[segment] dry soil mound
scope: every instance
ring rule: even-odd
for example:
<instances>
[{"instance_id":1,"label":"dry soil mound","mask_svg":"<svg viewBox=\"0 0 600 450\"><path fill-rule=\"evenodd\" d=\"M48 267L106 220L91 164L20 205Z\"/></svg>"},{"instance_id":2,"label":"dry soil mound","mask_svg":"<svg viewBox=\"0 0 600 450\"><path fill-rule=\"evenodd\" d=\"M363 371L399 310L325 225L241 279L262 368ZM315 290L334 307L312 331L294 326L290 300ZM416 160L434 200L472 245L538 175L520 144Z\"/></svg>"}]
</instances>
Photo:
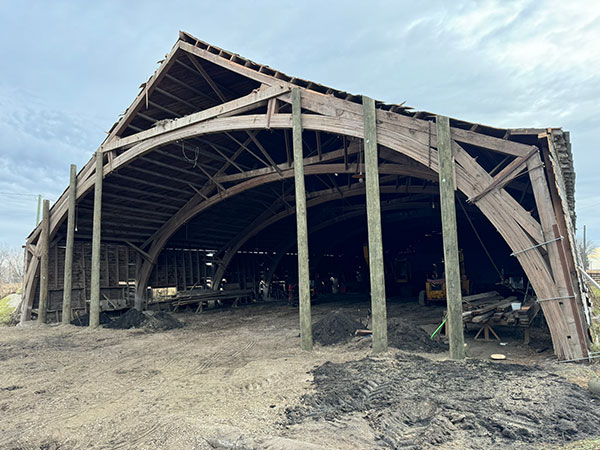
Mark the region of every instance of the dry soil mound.
<instances>
[{"instance_id":1,"label":"dry soil mound","mask_svg":"<svg viewBox=\"0 0 600 450\"><path fill-rule=\"evenodd\" d=\"M313 339L323 345L331 345L347 341L353 337L356 330L364 328L362 324L341 311L332 311L313 325Z\"/></svg>"},{"instance_id":2,"label":"dry soil mound","mask_svg":"<svg viewBox=\"0 0 600 450\"><path fill-rule=\"evenodd\" d=\"M422 328L402 319L395 318L388 321L388 342L390 346L403 350L408 351L432 353L436 353L443 352L448 350L448 345L436 340L431 340L429 335Z\"/></svg>"},{"instance_id":3,"label":"dry soil mound","mask_svg":"<svg viewBox=\"0 0 600 450\"><path fill-rule=\"evenodd\" d=\"M598 426L600 404L590 393L552 373L534 367L481 361L431 361L420 357L399 355L396 359L383 360L365 359L344 363L326 363L313 371L315 393L303 396L301 406L286 410L288 423L293 424L307 419L335 421L341 423L359 414L367 420L383 446L399 449L432 449L441 446L445 448L478 449L484 448L517 449L541 448L541 443L561 444L568 441L597 437L600 433Z\"/></svg>"},{"instance_id":4,"label":"dry soil mound","mask_svg":"<svg viewBox=\"0 0 600 450\"><path fill-rule=\"evenodd\" d=\"M173 329L182 327L183 323L178 320L168 313L163 311L160 311L148 316L146 320L142 325L144 329L154 331L161 331Z\"/></svg>"},{"instance_id":5,"label":"dry soil mound","mask_svg":"<svg viewBox=\"0 0 600 450\"><path fill-rule=\"evenodd\" d=\"M144 313L134 308L132 308L118 318L109 323L105 325L105 328L117 329L121 329L140 328L145 321L146 321L147 317Z\"/></svg>"},{"instance_id":6,"label":"dry soil mound","mask_svg":"<svg viewBox=\"0 0 600 450\"><path fill-rule=\"evenodd\" d=\"M132 308L120 317L105 325L106 328L121 329L142 328L149 331L163 331L183 327L182 323L166 312L144 313Z\"/></svg>"}]
</instances>

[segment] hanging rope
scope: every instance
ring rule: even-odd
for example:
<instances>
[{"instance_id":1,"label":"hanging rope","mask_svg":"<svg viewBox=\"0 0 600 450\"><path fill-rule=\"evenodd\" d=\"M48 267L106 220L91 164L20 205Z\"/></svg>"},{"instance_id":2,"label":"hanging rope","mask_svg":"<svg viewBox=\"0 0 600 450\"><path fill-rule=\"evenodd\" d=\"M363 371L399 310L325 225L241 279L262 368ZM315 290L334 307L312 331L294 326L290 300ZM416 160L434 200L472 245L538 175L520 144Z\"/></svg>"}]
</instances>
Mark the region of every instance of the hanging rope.
<instances>
[{"instance_id":1,"label":"hanging rope","mask_svg":"<svg viewBox=\"0 0 600 450\"><path fill-rule=\"evenodd\" d=\"M501 282L503 281L503 277L501 272L496 265L491 255L487 249L477 230L474 225L469 216L465 208L461 199L457 195L458 202L469 223L472 228L484 251L488 258L489 258L490 262L497 273L498 277Z\"/></svg>"},{"instance_id":2,"label":"hanging rope","mask_svg":"<svg viewBox=\"0 0 600 450\"><path fill-rule=\"evenodd\" d=\"M199 153L199 149L198 148L194 148L193 150L194 154L194 158L190 158L186 153L185 145L184 141L181 141L181 145L182 153L183 157L190 163L193 164L193 168L196 168L198 160Z\"/></svg>"}]
</instances>

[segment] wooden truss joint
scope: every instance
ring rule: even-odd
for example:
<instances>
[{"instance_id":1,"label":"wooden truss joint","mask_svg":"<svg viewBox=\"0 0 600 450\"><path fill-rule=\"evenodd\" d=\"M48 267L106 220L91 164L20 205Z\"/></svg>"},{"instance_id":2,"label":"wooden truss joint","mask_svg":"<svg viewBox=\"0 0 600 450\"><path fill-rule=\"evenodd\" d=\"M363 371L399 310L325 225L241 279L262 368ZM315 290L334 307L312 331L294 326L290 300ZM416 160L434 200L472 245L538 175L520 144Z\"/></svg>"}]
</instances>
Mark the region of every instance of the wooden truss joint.
<instances>
[{"instance_id":1,"label":"wooden truss joint","mask_svg":"<svg viewBox=\"0 0 600 450\"><path fill-rule=\"evenodd\" d=\"M496 189L501 189L516 177L526 166L529 159L539 151L537 147L533 146L527 154L521 157L517 157L496 175L491 183L478 194L468 199L469 203L475 203L492 191Z\"/></svg>"}]
</instances>

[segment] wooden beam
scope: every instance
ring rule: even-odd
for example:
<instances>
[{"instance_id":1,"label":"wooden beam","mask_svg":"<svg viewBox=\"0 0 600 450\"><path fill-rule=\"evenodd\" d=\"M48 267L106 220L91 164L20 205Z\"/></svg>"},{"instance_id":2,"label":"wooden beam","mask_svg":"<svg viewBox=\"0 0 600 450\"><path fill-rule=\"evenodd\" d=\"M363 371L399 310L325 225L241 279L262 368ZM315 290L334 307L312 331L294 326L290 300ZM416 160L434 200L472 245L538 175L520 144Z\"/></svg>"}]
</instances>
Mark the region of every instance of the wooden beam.
<instances>
[{"instance_id":1,"label":"wooden beam","mask_svg":"<svg viewBox=\"0 0 600 450\"><path fill-rule=\"evenodd\" d=\"M377 129L375 109L375 101L363 95L364 140L365 158L365 177L367 212L369 252L369 265L373 336L372 349L374 354L379 354L387 350L388 343L387 334L387 312L385 286L381 218L379 185Z\"/></svg>"},{"instance_id":2,"label":"wooden beam","mask_svg":"<svg viewBox=\"0 0 600 450\"><path fill-rule=\"evenodd\" d=\"M267 109L267 122L266 129L270 129L270 120L273 115L275 112L277 100L276 98L272 98L268 100Z\"/></svg>"},{"instance_id":3,"label":"wooden beam","mask_svg":"<svg viewBox=\"0 0 600 450\"><path fill-rule=\"evenodd\" d=\"M186 42L179 41L177 45L183 50L222 67L245 76L258 82L270 86L276 84L283 83L282 81L270 76L248 68L240 64L225 59L208 51L192 45Z\"/></svg>"},{"instance_id":4,"label":"wooden beam","mask_svg":"<svg viewBox=\"0 0 600 450\"><path fill-rule=\"evenodd\" d=\"M45 324L46 320L48 301L49 254L49 214L49 200L43 200L42 216L42 220L41 224L42 228L42 232L40 238L41 242L37 245L40 249L40 288L37 324Z\"/></svg>"},{"instance_id":5,"label":"wooden beam","mask_svg":"<svg viewBox=\"0 0 600 450\"><path fill-rule=\"evenodd\" d=\"M244 112L250 108L254 108L258 105L256 104L278 96L289 91L289 87L279 84L269 87L267 87L253 92L247 95L220 105L173 120L160 122L156 127L125 137L109 142L105 141L101 148L103 152L136 144L157 136L201 122L228 114Z\"/></svg>"},{"instance_id":6,"label":"wooden beam","mask_svg":"<svg viewBox=\"0 0 600 450\"><path fill-rule=\"evenodd\" d=\"M306 195L304 177L301 105L300 93L299 88L292 88L292 122L295 188L296 200L297 240L298 252L298 278L301 348L305 350L312 350L313 343L312 332L310 286L307 221L306 204Z\"/></svg>"},{"instance_id":7,"label":"wooden beam","mask_svg":"<svg viewBox=\"0 0 600 450\"><path fill-rule=\"evenodd\" d=\"M203 184L198 184L189 182L186 177L175 177L168 175L166 175L154 170L150 170L134 166L135 165L128 165L127 170L141 173L152 177L151 180L161 179L176 183L182 184L188 186L191 184L200 189L203 187ZM151 182L160 188L166 185L159 183L154 183L153 181ZM110 176L117 175L113 171ZM172 190L177 188L171 187ZM133 178L137 179L137 177L133 177ZM180 191L183 193L184 191Z\"/></svg>"},{"instance_id":8,"label":"wooden beam","mask_svg":"<svg viewBox=\"0 0 600 450\"><path fill-rule=\"evenodd\" d=\"M252 141L252 137L249 135L248 139L243 143L241 142L228 132L225 132L224 134L249 153L260 162L265 166L269 167L269 163L268 163L257 155L256 153L249 148L247 144Z\"/></svg>"},{"instance_id":9,"label":"wooden beam","mask_svg":"<svg viewBox=\"0 0 600 450\"><path fill-rule=\"evenodd\" d=\"M150 201L141 199L137 197L125 197L122 195L108 192L104 192L103 195L104 197L111 198L122 201L129 202L135 205L134 211L137 207L137 204L147 205L151 207L159 207L164 209L173 210L177 210L180 208L173 205L163 204L159 204L155 201ZM121 204L111 204L111 206L124 206Z\"/></svg>"},{"instance_id":10,"label":"wooden beam","mask_svg":"<svg viewBox=\"0 0 600 450\"><path fill-rule=\"evenodd\" d=\"M185 169L160 161L146 157L142 157L142 161L146 162L150 162L152 164L171 170L187 175L189 177L196 177L200 178L204 180L207 178L199 173L195 172ZM155 150L155 152L161 152L156 150Z\"/></svg>"},{"instance_id":11,"label":"wooden beam","mask_svg":"<svg viewBox=\"0 0 600 450\"><path fill-rule=\"evenodd\" d=\"M96 154L96 162L94 198L93 228L92 233L91 279L90 294L89 328L93 329L99 327L100 303L100 279L101 237L101 223L102 201L103 162L103 153L99 150Z\"/></svg>"},{"instance_id":12,"label":"wooden beam","mask_svg":"<svg viewBox=\"0 0 600 450\"><path fill-rule=\"evenodd\" d=\"M223 183L225 182L238 181L247 179L262 175L269 174L275 172L275 167L265 167L257 169L245 171L241 173L220 176L215 179ZM321 158L317 156L308 157L304 158L304 166L312 165L321 162L327 162L336 160L343 157L343 149L340 149L321 154ZM358 153L358 145L353 145L346 151L350 154ZM276 166L282 171L288 169L290 165L286 162Z\"/></svg>"},{"instance_id":13,"label":"wooden beam","mask_svg":"<svg viewBox=\"0 0 600 450\"><path fill-rule=\"evenodd\" d=\"M115 173L110 176L112 177L132 182L136 184L157 188L168 191L186 195L188 196L193 195L193 191L181 189L176 188L159 183L156 183L156 181L150 181L143 179L135 177L128 176L116 173Z\"/></svg>"},{"instance_id":14,"label":"wooden beam","mask_svg":"<svg viewBox=\"0 0 600 450\"><path fill-rule=\"evenodd\" d=\"M62 325L69 325L71 320L72 286L72 273L73 259L74 241L75 227L76 191L76 167L73 163L70 167L70 182L68 195L69 201L69 205L67 223L67 230L64 269L63 298L62 313Z\"/></svg>"},{"instance_id":15,"label":"wooden beam","mask_svg":"<svg viewBox=\"0 0 600 450\"><path fill-rule=\"evenodd\" d=\"M282 171L281 170L275 162L267 151L263 146L258 140L255 135L254 132L250 131L251 132L247 132L247 133L250 138L259 149L263 155L274 169L281 175L282 175Z\"/></svg>"},{"instance_id":16,"label":"wooden beam","mask_svg":"<svg viewBox=\"0 0 600 450\"><path fill-rule=\"evenodd\" d=\"M391 112L378 109L375 114L381 128L402 134L411 140L426 145L430 143L435 148L437 140L436 134L430 128L429 121L414 118ZM361 107L356 103L304 89L302 93L303 108L331 117L357 118L362 115ZM451 129L453 138L458 141L470 144L501 153L517 156L523 156L529 151L530 145L523 144L453 127ZM290 93L278 97L282 101L290 103Z\"/></svg>"},{"instance_id":17,"label":"wooden beam","mask_svg":"<svg viewBox=\"0 0 600 450\"><path fill-rule=\"evenodd\" d=\"M477 195L467 200L470 202L475 203L493 189L501 189L518 175L526 167L528 159L539 151L536 147L532 147L529 153L525 156L516 158L503 169L493 178L493 182L491 183Z\"/></svg>"},{"instance_id":18,"label":"wooden beam","mask_svg":"<svg viewBox=\"0 0 600 450\"><path fill-rule=\"evenodd\" d=\"M182 205L188 200L180 198L173 195L156 192L143 189L139 189L128 186L120 185L115 185L111 183L104 187L117 188L120 192L127 193L131 193L144 196L153 197L164 200L169 203L173 203L172 207L173 206ZM122 196L124 200L128 199L130 197ZM133 200L139 200L136 195ZM187 193L188 197L192 195L191 193ZM109 194L108 192L105 193Z\"/></svg>"},{"instance_id":19,"label":"wooden beam","mask_svg":"<svg viewBox=\"0 0 600 450\"><path fill-rule=\"evenodd\" d=\"M188 58L192 63L196 69L201 75L211 88L217 95L222 102L226 102L226 98L219 87L216 84L208 74L201 64L197 61L195 57L188 53Z\"/></svg>"},{"instance_id":20,"label":"wooden beam","mask_svg":"<svg viewBox=\"0 0 600 450\"><path fill-rule=\"evenodd\" d=\"M143 106L154 86L156 86L165 75L169 69L177 59L176 54L178 53L180 46L178 42L172 49L160 66L150 78L144 83L144 87L138 94L130 107L126 111L124 115L119 121L111 130L107 138L105 139L104 144L108 143L115 139L120 134L124 131L128 124L132 121L136 114Z\"/></svg>"},{"instance_id":21,"label":"wooden beam","mask_svg":"<svg viewBox=\"0 0 600 450\"><path fill-rule=\"evenodd\" d=\"M440 198L444 255L445 280L448 315L447 321L450 347L450 358L460 360L465 358L463 329L461 280L456 220L455 195L455 162L452 152L449 119L443 116L436 116L436 123L438 154Z\"/></svg>"},{"instance_id":22,"label":"wooden beam","mask_svg":"<svg viewBox=\"0 0 600 450\"><path fill-rule=\"evenodd\" d=\"M140 254L143 258L152 263L154 263L154 261L152 257L146 252L128 240L124 240L123 242L124 242Z\"/></svg>"},{"instance_id":23,"label":"wooden beam","mask_svg":"<svg viewBox=\"0 0 600 450\"><path fill-rule=\"evenodd\" d=\"M567 324L568 328L565 332L565 336L559 337L572 347L574 353L580 357L587 357L589 352L585 333L576 310L571 307L575 305L574 290L570 278L562 244L562 240L569 237L558 234L558 225L543 166L539 153L537 150L527 163L532 188L538 213L542 227L544 238L547 243L545 247L547 251L552 275L558 289L559 301L541 301L543 311L549 321L558 316L571 317ZM571 309L571 315L565 314L567 309Z\"/></svg>"}]
</instances>

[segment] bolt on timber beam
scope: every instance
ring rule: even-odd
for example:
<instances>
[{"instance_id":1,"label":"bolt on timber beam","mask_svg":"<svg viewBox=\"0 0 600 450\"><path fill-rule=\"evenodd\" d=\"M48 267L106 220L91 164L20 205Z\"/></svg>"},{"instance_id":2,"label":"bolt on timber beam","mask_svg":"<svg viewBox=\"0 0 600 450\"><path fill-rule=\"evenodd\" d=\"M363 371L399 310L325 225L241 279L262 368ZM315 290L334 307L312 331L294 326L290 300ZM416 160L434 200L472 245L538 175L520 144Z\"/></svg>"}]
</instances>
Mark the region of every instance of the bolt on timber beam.
<instances>
[{"instance_id":1,"label":"bolt on timber beam","mask_svg":"<svg viewBox=\"0 0 600 450\"><path fill-rule=\"evenodd\" d=\"M465 359L462 308L460 269L458 249L455 200L455 175L454 158L452 153L449 117L437 116L436 123L439 169L439 182L444 259L446 294L448 314L448 329L450 344L450 358L455 359Z\"/></svg>"},{"instance_id":2,"label":"bolt on timber beam","mask_svg":"<svg viewBox=\"0 0 600 450\"><path fill-rule=\"evenodd\" d=\"M368 231L369 253L369 264L371 299L373 340L372 349L375 355L386 351L388 343L387 330L387 317L382 237L379 180L375 103L373 99L363 96L364 143L365 157L365 175Z\"/></svg>"},{"instance_id":3,"label":"bolt on timber beam","mask_svg":"<svg viewBox=\"0 0 600 450\"><path fill-rule=\"evenodd\" d=\"M97 328L99 325L100 301L100 261L101 239L101 214L102 192L103 166L103 153L99 150L96 154L95 175L94 206L93 218L91 270L89 328Z\"/></svg>"},{"instance_id":4,"label":"bolt on timber beam","mask_svg":"<svg viewBox=\"0 0 600 450\"><path fill-rule=\"evenodd\" d=\"M309 270L308 237L307 224L306 199L304 176L304 163L302 135L301 101L299 88L295 87L292 91L292 118L293 152L295 187L297 228L298 264L298 280L301 346L302 350L312 350L313 345L312 334Z\"/></svg>"}]
</instances>

